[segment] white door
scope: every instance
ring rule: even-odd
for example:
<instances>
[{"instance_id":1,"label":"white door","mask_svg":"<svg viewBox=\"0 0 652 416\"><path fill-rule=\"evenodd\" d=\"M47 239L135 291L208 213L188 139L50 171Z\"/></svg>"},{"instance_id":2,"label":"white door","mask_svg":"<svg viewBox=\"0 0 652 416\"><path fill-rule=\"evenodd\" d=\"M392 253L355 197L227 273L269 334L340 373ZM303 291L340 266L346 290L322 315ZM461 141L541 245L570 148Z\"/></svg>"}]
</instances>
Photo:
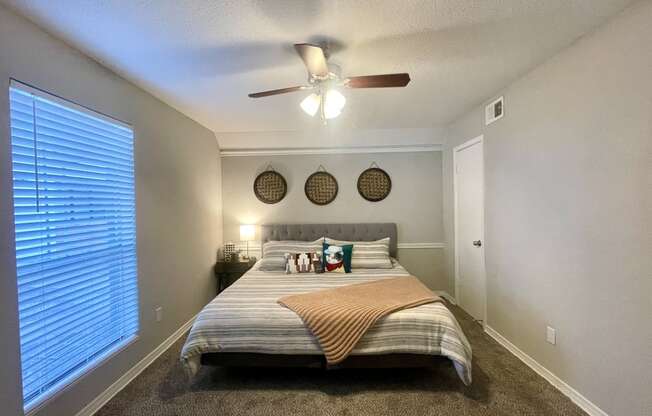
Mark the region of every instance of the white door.
<instances>
[{"instance_id":1,"label":"white door","mask_svg":"<svg viewBox=\"0 0 652 416\"><path fill-rule=\"evenodd\" d=\"M454 148L455 234L456 262L456 293L458 304L476 320L485 320L486 291L485 285L484 248L484 188L483 165L483 141L482 136Z\"/></svg>"}]
</instances>

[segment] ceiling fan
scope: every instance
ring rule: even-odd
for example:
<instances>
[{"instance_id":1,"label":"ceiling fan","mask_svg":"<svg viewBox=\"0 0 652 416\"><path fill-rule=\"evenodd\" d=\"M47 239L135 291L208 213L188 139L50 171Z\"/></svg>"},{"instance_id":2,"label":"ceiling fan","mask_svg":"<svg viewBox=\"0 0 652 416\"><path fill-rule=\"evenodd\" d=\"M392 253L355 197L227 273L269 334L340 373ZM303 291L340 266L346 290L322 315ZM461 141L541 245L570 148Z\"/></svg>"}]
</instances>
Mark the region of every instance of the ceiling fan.
<instances>
[{"instance_id":1,"label":"ceiling fan","mask_svg":"<svg viewBox=\"0 0 652 416\"><path fill-rule=\"evenodd\" d=\"M252 98L258 98L287 93L306 90L317 90L304 99L299 106L310 116L314 116L319 112L320 118L324 121L338 116L345 104L346 99L337 89L338 87L357 88L405 87L410 81L409 73L402 73L361 76L342 78L339 66L327 63L327 55L325 49L317 45L302 43L293 46L303 61L308 71L308 84L248 94Z\"/></svg>"}]
</instances>

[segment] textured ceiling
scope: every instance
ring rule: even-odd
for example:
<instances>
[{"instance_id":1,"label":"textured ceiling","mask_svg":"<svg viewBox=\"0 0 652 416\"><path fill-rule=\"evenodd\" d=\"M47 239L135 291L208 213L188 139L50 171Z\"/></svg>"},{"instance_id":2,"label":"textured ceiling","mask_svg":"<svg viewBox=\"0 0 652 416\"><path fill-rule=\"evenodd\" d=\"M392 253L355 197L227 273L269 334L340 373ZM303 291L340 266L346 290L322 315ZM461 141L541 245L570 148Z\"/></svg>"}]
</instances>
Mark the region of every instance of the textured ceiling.
<instances>
[{"instance_id":1,"label":"textured ceiling","mask_svg":"<svg viewBox=\"0 0 652 416\"><path fill-rule=\"evenodd\" d=\"M297 42L330 41L332 52L331 61L341 65L344 76L396 72L410 72L412 81L407 88L344 91L348 101L343 114L331 124L349 129L422 128L445 125L464 112L495 94L499 89L625 7L631 0L430 0L339 0L317 1L291 0L204 0L186 1L164 0L0 0L38 24L216 132L241 132L283 130L307 130L319 128L319 121L304 115L298 104L306 92L253 100L246 93L301 84L306 80L305 69L290 45Z\"/></svg>"}]
</instances>

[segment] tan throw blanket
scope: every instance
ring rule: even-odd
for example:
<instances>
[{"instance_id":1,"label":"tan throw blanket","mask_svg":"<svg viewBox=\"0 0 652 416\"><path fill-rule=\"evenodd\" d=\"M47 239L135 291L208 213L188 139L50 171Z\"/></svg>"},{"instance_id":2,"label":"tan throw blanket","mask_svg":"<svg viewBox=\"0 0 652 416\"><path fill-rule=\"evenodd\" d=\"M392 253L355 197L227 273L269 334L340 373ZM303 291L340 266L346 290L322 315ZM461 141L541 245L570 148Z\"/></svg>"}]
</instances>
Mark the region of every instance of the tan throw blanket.
<instances>
[{"instance_id":1,"label":"tan throw blanket","mask_svg":"<svg viewBox=\"0 0 652 416\"><path fill-rule=\"evenodd\" d=\"M318 341L325 355L328 364L337 364L345 359L369 328L380 318L395 311L442 300L413 276L387 279L323 290L280 298L277 302L297 313Z\"/></svg>"}]
</instances>

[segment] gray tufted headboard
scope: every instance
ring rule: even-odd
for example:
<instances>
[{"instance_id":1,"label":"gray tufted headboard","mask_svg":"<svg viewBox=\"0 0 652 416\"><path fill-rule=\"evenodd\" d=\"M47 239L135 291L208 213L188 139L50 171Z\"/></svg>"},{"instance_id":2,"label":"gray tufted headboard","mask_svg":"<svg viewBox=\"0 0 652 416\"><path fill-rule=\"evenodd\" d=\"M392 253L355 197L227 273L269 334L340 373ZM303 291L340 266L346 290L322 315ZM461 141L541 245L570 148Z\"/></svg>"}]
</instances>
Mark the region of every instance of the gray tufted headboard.
<instances>
[{"instance_id":1,"label":"gray tufted headboard","mask_svg":"<svg viewBox=\"0 0 652 416\"><path fill-rule=\"evenodd\" d=\"M344 223L340 224L265 224L261 225L261 244L270 241L286 240L307 241L312 241L322 237L329 237L336 239L350 241L372 241L387 237L390 237L390 256L396 258L397 256L397 225L393 223Z\"/></svg>"}]
</instances>

